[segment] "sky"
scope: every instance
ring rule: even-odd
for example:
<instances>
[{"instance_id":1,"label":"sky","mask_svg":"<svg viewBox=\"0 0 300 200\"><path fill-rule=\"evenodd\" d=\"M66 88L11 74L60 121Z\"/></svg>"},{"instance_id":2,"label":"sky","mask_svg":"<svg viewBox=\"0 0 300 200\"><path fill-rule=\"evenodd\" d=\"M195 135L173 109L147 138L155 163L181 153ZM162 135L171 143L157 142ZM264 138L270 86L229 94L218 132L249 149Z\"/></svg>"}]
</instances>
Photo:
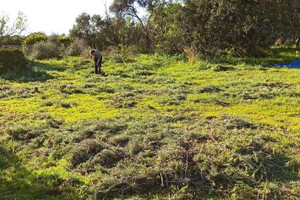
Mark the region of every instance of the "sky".
<instances>
[{"instance_id":1,"label":"sky","mask_svg":"<svg viewBox=\"0 0 300 200\"><path fill-rule=\"evenodd\" d=\"M75 23L76 17L85 12L91 15L96 14L103 16L105 16L105 3L108 9L113 0L0 0L0 14L8 15L13 22L16 17L18 12L20 11L27 17L28 23L27 33L36 32L43 32L49 35L53 33L60 34L68 34L70 29L72 28Z\"/></svg>"}]
</instances>

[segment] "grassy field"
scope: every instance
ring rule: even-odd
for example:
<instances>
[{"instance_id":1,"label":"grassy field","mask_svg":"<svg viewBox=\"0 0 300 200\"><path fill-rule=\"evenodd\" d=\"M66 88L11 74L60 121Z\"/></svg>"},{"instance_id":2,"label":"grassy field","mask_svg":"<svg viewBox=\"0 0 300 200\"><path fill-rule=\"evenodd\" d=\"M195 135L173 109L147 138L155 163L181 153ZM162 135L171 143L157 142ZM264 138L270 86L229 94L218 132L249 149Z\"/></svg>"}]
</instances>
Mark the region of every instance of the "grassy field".
<instances>
[{"instance_id":1,"label":"grassy field","mask_svg":"<svg viewBox=\"0 0 300 200\"><path fill-rule=\"evenodd\" d=\"M72 57L60 60L32 61L33 70L22 74L9 73L1 76L0 81L0 189L1 199L143 199L300 199L299 169L300 157L300 70L275 67L270 67L269 63L274 62L293 61L296 57L296 48L273 48L273 58L255 59L242 59L224 58L213 61L199 61L194 64L186 62L183 56L141 55L128 57L125 62L120 62L117 54L104 56L105 63L103 69L107 73L105 77L93 74L93 64L90 60Z\"/></svg>"}]
</instances>

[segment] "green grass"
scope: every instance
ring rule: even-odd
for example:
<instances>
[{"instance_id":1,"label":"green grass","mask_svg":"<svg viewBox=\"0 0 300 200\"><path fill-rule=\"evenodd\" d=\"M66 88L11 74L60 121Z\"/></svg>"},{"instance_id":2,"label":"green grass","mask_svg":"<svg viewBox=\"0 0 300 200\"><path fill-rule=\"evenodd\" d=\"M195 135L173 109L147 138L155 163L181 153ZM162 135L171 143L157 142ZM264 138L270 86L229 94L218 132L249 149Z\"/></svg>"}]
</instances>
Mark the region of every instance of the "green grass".
<instances>
[{"instance_id":1,"label":"green grass","mask_svg":"<svg viewBox=\"0 0 300 200\"><path fill-rule=\"evenodd\" d=\"M299 168L300 156L299 152L300 116L300 70L275 67L269 67L270 62L287 62L296 59L296 48L290 47L271 48L272 57L257 59L220 58L213 61L198 61L194 64L187 63L182 56L140 55L128 59L127 63L118 62L107 54L103 69L109 75L105 77L93 74L93 63L89 60L73 57L61 60L31 61L32 70L21 74L13 73L3 74L0 79L0 191L1 199L157 199L297 199L300 195Z\"/></svg>"}]
</instances>

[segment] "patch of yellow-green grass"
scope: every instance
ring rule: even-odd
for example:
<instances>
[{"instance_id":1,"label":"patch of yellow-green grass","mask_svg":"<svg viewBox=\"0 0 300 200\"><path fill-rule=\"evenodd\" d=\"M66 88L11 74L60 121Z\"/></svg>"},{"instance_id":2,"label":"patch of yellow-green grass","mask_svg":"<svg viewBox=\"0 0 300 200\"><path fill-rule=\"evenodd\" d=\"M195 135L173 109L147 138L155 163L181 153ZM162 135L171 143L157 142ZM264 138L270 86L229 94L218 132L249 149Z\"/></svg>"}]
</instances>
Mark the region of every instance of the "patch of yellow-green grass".
<instances>
[{"instance_id":1,"label":"patch of yellow-green grass","mask_svg":"<svg viewBox=\"0 0 300 200\"><path fill-rule=\"evenodd\" d=\"M111 118L116 116L120 113L117 109L111 108L106 106L106 102L100 101L94 96L77 94L75 95L69 95L68 98L61 100L61 102L66 103L70 103L72 108L65 108L56 106L47 108L46 110L47 112L56 119L64 120L67 122L71 122L83 119L96 119ZM72 105L73 103L74 105L73 107Z\"/></svg>"},{"instance_id":2,"label":"patch of yellow-green grass","mask_svg":"<svg viewBox=\"0 0 300 200\"><path fill-rule=\"evenodd\" d=\"M120 112L116 109L107 107L106 102L100 101L94 96L82 94L78 94L74 95L70 95L67 97L55 96L51 98L51 102L55 103L51 106L44 106L44 103L50 99L44 100L35 97L24 99L2 100L0 102L1 108L0 112L4 114L14 113L17 114L16 119L23 119L19 116L24 116L32 118L35 113L46 113L53 117L54 119L59 120L63 120L67 122L71 122L83 119L96 119L111 118L116 116ZM63 107L65 103L67 106Z\"/></svg>"},{"instance_id":3,"label":"patch of yellow-green grass","mask_svg":"<svg viewBox=\"0 0 300 200\"><path fill-rule=\"evenodd\" d=\"M240 104L226 109L228 113L245 117L259 123L267 124L273 126L277 126L282 127L293 130L297 130L299 128L300 114L299 115L300 108L298 105L298 100L295 98L283 99L285 98L280 98L273 100L267 100L250 103L244 104Z\"/></svg>"},{"instance_id":4,"label":"patch of yellow-green grass","mask_svg":"<svg viewBox=\"0 0 300 200\"><path fill-rule=\"evenodd\" d=\"M34 79L0 79L2 85L0 104L0 175L5 178L0 178L0 191L5 193L4 199L87 199L105 193L99 197L126 198L121 191L133 191L127 198L152 198L176 197L175 192L191 195L201 192L209 199L228 198L241 187L250 188L253 195L258 196L267 190L281 197L289 197L291 190L298 191L296 183L299 179L299 148L297 136L300 132L300 108L298 99L300 95L300 70L275 67L270 67L267 63L281 61L276 58L244 59L224 58L214 61L199 60L194 64L190 64L181 59L156 54L154 55L138 55L128 63L119 63L106 59L103 68L107 76L94 75L93 61L75 57L34 62L34 70L44 73L46 80ZM292 51L278 53L284 61L292 58ZM161 184L173 185L165 188L166 196L162 193ZM199 187L195 190L190 183L204 185L205 189ZM154 190L154 194L148 196L147 192Z\"/></svg>"}]
</instances>

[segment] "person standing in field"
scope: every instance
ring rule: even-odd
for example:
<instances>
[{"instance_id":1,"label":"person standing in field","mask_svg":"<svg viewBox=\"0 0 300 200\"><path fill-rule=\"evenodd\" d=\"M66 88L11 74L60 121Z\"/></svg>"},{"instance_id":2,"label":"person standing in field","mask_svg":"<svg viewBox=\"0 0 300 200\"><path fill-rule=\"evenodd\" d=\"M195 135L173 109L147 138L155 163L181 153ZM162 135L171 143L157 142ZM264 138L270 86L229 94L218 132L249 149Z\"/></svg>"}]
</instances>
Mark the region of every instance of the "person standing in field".
<instances>
[{"instance_id":1,"label":"person standing in field","mask_svg":"<svg viewBox=\"0 0 300 200\"><path fill-rule=\"evenodd\" d=\"M97 50L91 50L91 58L94 60L95 64L95 74L98 74L105 75L104 71L101 69L102 61L102 54Z\"/></svg>"}]
</instances>

